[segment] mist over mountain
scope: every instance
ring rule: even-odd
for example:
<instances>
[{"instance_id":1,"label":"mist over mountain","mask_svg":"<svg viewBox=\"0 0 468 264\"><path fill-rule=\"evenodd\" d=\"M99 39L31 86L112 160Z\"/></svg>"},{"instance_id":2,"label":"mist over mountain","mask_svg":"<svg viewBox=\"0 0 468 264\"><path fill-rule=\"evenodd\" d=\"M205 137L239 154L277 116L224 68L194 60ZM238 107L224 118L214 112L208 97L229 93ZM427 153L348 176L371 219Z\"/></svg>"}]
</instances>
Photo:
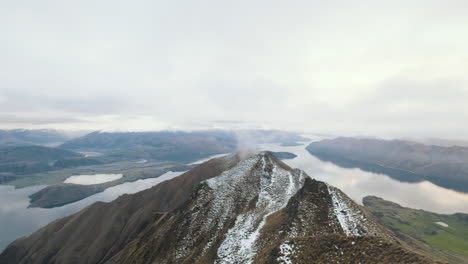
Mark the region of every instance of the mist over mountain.
<instances>
[{"instance_id":1,"label":"mist over mountain","mask_svg":"<svg viewBox=\"0 0 468 264\"><path fill-rule=\"evenodd\" d=\"M0 51L0 68L5 76L0 82L0 126L4 128L49 128L68 129L137 131L209 129L283 129L354 136L467 138L468 129L464 123L467 118L468 78L466 72L467 39L464 34L468 24L466 13L468 5L465 1L402 1L380 2L368 1L358 6L349 2L298 1L290 2L260 0L239 2L235 4L209 0L202 3L191 1L183 4L139 0L123 3L106 0L96 3L88 0L73 3L44 0L41 4L27 5L20 1L4 2L0 11L1 42L8 46Z\"/></svg>"}]
</instances>

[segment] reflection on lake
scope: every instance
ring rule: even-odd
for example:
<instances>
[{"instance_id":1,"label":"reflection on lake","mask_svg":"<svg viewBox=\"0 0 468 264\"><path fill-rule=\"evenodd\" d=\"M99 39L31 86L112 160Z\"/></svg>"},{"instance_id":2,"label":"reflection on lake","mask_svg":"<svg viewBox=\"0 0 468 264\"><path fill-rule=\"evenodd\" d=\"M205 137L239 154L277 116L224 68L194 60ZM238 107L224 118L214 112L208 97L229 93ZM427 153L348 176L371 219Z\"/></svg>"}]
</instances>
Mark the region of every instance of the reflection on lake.
<instances>
[{"instance_id":1,"label":"reflection on lake","mask_svg":"<svg viewBox=\"0 0 468 264\"><path fill-rule=\"evenodd\" d=\"M122 178L124 174L96 174L92 175L76 175L68 177L64 182L65 183L70 183L84 185L90 185L103 183L116 180Z\"/></svg>"},{"instance_id":2,"label":"reflection on lake","mask_svg":"<svg viewBox=\"0 0 468 264\"><path fill-rule=\"evenodd\" d=\"M102 192L86 198L75 203L69 204L61 207L49 209L37 208L27 208L29 204L29 200L28 196L36 192L46 186L35 186L15 190L13 186L0 185L0 252L12 241L22 236L28 235L39 228L56 219L72 214L89 205L97 201L109 202L126 193L128 194L138 192L149 188L161 182L176 177L184 172L168 172L156 178L153 178L129 182L109 188Z\"/></svg>"},{"instance_id":3,"label":"reflection on lake","mask_svg":"<svg viewBox=\"0 0 468 264\"><path fill-rule=\"evenodd\" d=\"M338 167L332 163L321 161L310 154L305 148L309 143L304 144L306 145L287 147L274 144L265 144L261 146L261 150L284 151L294 153L298 157L282 161L292 167L302 169L311 177L318 180L326 182L339 188L358 203L362 204L362 198L369 195L373 195L398 203L403 206L435 212L448 214L457 212L468 213L468 194L458 192L440 187L427 181L416 183L412 183L400 182L385 175L368 172L363 171L359 169L350 169Z\"/></svg>"}]
</instances>

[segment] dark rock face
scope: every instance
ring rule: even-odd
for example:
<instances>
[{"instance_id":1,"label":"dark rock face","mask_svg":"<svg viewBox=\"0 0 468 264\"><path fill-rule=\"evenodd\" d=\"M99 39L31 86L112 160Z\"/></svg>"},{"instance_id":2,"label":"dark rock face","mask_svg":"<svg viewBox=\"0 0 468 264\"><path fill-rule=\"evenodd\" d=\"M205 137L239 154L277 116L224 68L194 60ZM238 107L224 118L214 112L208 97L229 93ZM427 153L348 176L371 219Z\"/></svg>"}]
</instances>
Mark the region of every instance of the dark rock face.
<instances>
[{"instance_id":1,"label":"dark rock face","mask_svg":"<svg viewBox=\"0 0 468 264\"><path fill-rule=\"evenodd\" d=\"M330 259L351 263L368 263L381 259L391 260L395 263L431 263L427 259L401 248L388 230L376 223L370 214L337 189L322 182L310 179L304 172L290 168L269 153L265 152L242 159L237 155L212 160L199 166L179 177L137 194L124 196L109 204L98 203L74 215L54 222L30 236L13 242L0 256L0 263L227 263L318 263Z\"/></svg>"},{"instance_id":2,"label":"dark rock face","mask_svg":"<svg viewBox=\"0 0 468 264\"><path fill-rule=\"evenodd\" d=\"M416 182L427 180L437 185L459 191L468 192L468 147L451 146L453 147L430 146L407 141L398 140L361 139L355 138L338 138L331 140L324 140L312 143L306 148L310 153L325 161L329 161L343 167L356 168L372 172L386 174L397 180L407 182Z\"/></svg>"}]
</instances>

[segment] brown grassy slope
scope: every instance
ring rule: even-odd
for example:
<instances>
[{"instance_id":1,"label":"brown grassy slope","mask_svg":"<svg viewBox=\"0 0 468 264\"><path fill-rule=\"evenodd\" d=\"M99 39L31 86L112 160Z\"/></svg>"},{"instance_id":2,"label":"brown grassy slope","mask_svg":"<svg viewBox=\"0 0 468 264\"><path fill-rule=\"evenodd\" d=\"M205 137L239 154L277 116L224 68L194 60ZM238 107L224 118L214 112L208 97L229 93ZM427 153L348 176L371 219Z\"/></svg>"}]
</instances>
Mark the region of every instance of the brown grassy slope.
<instances>
[{"instance_id":1,"label":"brown grassy slope","mask_svg":"<svg viewBox=\"0 0 468 264\"><path fill-rule=\"evenodd\" d=\"M260 240L262 242L261 247L253 263L283 263L278 260L281 255L280 244L286 243L294 247L294 253L289 256L292 263L438 263L432 260L411 251L405 247L393 236L391 231L377 223L374 218L366 209L355 204L363 213L366 219L367 227L370 232L368 236L346 236L343 232L337 219L332 211L333 205L326 186L323 182L308 179L296 195L291 198L287 207L269 216L266 224L262 230Z\"/></svg>"},{"instance_id":2,"label":"brown grassy slope","mask_svg":"<svg viewBox=\"0 0 468 264\"><path fill-rule=\"evenodd\" d=\"M381 225L371 223L370 230L377 231L379 236L347 237L340 228L338 221L330 211L332 207L331 199L324 183L307 178L305 184L291 200L285 208L271 215L263 229L257 245L259 249L253 263L279 263L278 258L280 254L279 246L286 241L295 245L296 251L291 257L294 263L344 263L437 263L402 247ZM196 194L205 192L206 185L201 185L198 191L194 192L194 196L180 207L163 215L123 250L107 263L145 264L156 263L194 263L198 264L213 263L217 259L216 251L223 239L223 235L214 240L210 247L206 247L208 235L201 230L197 221L192 221L194 216L194 207L200 200L202 196ZM180 247L179 243L185 238L189 238L193 244L189 249L191 254L181 259L176 260L176 249ZM236 217L232 216L224 225L223 234L233 225ZM202 208L197 214L206 215ZM205 206L209 207L208 199ZM294 226L294 235L291 233ZM374 221L370 216L369 221Z\"/></svg>"},{"instance_id":3,"label":"brown grassy slope","mask_svg":"<svg viewBox=\"0 0 468 264\"><path fill-rule=\"evenodd\" d=\"M164 212L175 208L187 200L194 188L202 181L216 176L233 166L239 161L240 157L236 155L227 162L225 158L214 159L200 165L178 177L160 184L152 188L133 195L124 195L110 203L98 202L70 216L54 221L31 235L17 240L8 246L6 250L0 255L0 264L14 263L103 263L121 249L147 226L158 218L157 212Z\"/></svg>"},{"instance_id":4,"label":"brown grassy slope","mask_svg":"<svg viewBox=\"0 0 468 264\"><path fill-rule=\"evenodd\" d=\"M294 248L294 253L288 257L294 263L347 263L351 264L358 263L369 263L375 264L380 263L384 264L393 263L405 264L428 263L441 263L414 253L395 243L389 242L378 237L370 236L355 236L349 237L333 234L328 234L315 237L302 237L289 240L288 244ZM280 263L277 258L283 255L277 246L270 254L268 259L264 262L257 263Z\"/></svg>"}]
</instances>

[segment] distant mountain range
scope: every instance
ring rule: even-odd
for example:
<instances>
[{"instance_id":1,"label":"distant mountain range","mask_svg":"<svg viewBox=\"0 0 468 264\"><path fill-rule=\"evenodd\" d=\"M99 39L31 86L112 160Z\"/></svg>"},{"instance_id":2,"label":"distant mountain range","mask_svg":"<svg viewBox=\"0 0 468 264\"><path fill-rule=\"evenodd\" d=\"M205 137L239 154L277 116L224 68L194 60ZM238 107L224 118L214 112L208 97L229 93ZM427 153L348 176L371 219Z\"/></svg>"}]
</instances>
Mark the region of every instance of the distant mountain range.
<instances>
[{"instance_id":1,"label":"distant mountain range","mask_svg":"<svg viewBox=\"0 0 468 264\"><path fill-rule=\"evenodd\" d=\"M13 180L24 175L48 171L78 164L89 164L90 160L85 158L83 155L67 150L55 148L51 148L42 146L11 146L9 147L0 148L0 184Z\"/></svg>"},{"instance_id":2,"label":"distant mountain range","mask_svg":"<svg viewBox=\"0 0 468 264\"><path fill-rule=\"evenodd\" d=\"M311 154L325 161L329 161L343 167L354 167L373 172L386 174L400 181L415 182L426 180L443 187L463 192L468 192L468 147L454 146L448 147L428 145L402 140L387 140L360 138L335 138L312 143L306 148Z\"/></svg>"},{"instance_id":3,"label":"distant mountain range","mask_svg":"<svg viewBox=\"0 0 468 264\"><path fill-rule=\"evenodd\" d=\"M63 149L46 147L42 146L15 146L9 147L0 148L0 164L19 163L37 163L35 162L45 163L49 164L61 159L70 158L76 158L83 157L83 155L67 150Z\"/></svg>"},{"instance_id":4,"label":"distant mountain range","mask_svg":"<svg viewBox=\"0 0 468 264\"><path fill-rule=\"evenodd\" d=\"M30 196L32 207L43 207L47 208L60 206L77 201L104 190L109 187L129 181L157 177L168 171L175 171L186 170L190 167L180 163L189 163L213 155L234 152L242 141L262 143L267 142L291 142L305 139L296 133L265 130L247 130L243 131L206 131L186 132L174 131L112 133L106 132L95 132L66 142L58 148L52 148L35 145L0 147L0 184L8 184L20 187L48 184L46 188ZM63 184L64 179L72 175L87 174L95 174L96 172L105 173L121 173L124 177L110 183L83 186L74 184ZM279 152L274 154L281 158L294 158L293 153ZM40 131L33 131L21 130L14 133L32 134L43 133ZM88 157L77 152L94 153L96 157Z\"/></svg>"},{"instance_id":5,"label":"distant mountain range","mask_svg":"<svg viewBox=\"0 0 468 264\"><path fill-rule=\"evenodd\" d=\"M94 132L82 137L70 140L61 145L61 148L79 151L94 151L104 153L106 157L115 160L130 159L143 159L168 160L182 162L192 162L196 160L207 156L224 153L230 153L248 143L250 147L254 146L261 143L274 142L287 143L300 141L307 139L297 133L271 130L249 130L233 131L212 130L208 131L195 131L191 132L175 131L147 132Z\"/></svg>"},{"instance_id":6,"label":"distant mountain range","mask_svg":"<svg viewBox=\"0 0 468 264\"><path fill-rule=\"evenodd\" d=\"M42 145L59 144L65 142L71 138L62 132L55 130L44 130L46 129L37 130L13 129L15 130L0 130L0 147L5 146L11 146L34 145Z\"/></svg>"},{"instance_id":7,"label":"distant mountain range","mask_svg":"<svg viewBox=\"0 0 468 264\"><path fill-rule=\"evenodd\" d=\"M95 151L104 153L106 157L116 160L141 159L170 160L184 162L192 162L198 159L212 155L231 152L236 149L237 143L234 138L230 137L224 132L126 132L121 133L93 132L83 137L77 138L66 142L60 146L61 148L79 151Z\"/></svg>"},{"instance_id":8,"label":"distant mountain range","mask_svg":"<svg viewBox=\"0 0 468 264\"><path fill-rule=\"evenodd\" d=\"M322 182L311 179L303 171L292 169L268 152L257 154L239 153L211 160L200 165L180 176L137 194L125 195L110 203L97 203L75 214L53 222L29 236L13 242L0 256L0 263L203 263L434 263L436 262L406 249L390 230L379 224L367 210L355 203L339 190Z\"/></svg>"},{"instance_id":9,"label":"distant mountain range","mask_svg":"<svg viewBox=\"0 0 468 264\"><path fill-rule=\"evenodd\" d=\"M16 129L13 130L0 130L0 147L38 145L68 149L76 151L82 151L103 152L109 158L115 160L135 159L140 158L144 159L169 160L184 162L193 161L211 155L231 152L239 148L264 143L277 142L285 144L295 144L299 141L308 140L298 133L273 130L238 130L234 131L224 130L217 130L195 131L190 132L178 131L134 132L93 132L77 138L75 134L54 130L42 129L38 130Z\"/></svg>"}]
</instances>

